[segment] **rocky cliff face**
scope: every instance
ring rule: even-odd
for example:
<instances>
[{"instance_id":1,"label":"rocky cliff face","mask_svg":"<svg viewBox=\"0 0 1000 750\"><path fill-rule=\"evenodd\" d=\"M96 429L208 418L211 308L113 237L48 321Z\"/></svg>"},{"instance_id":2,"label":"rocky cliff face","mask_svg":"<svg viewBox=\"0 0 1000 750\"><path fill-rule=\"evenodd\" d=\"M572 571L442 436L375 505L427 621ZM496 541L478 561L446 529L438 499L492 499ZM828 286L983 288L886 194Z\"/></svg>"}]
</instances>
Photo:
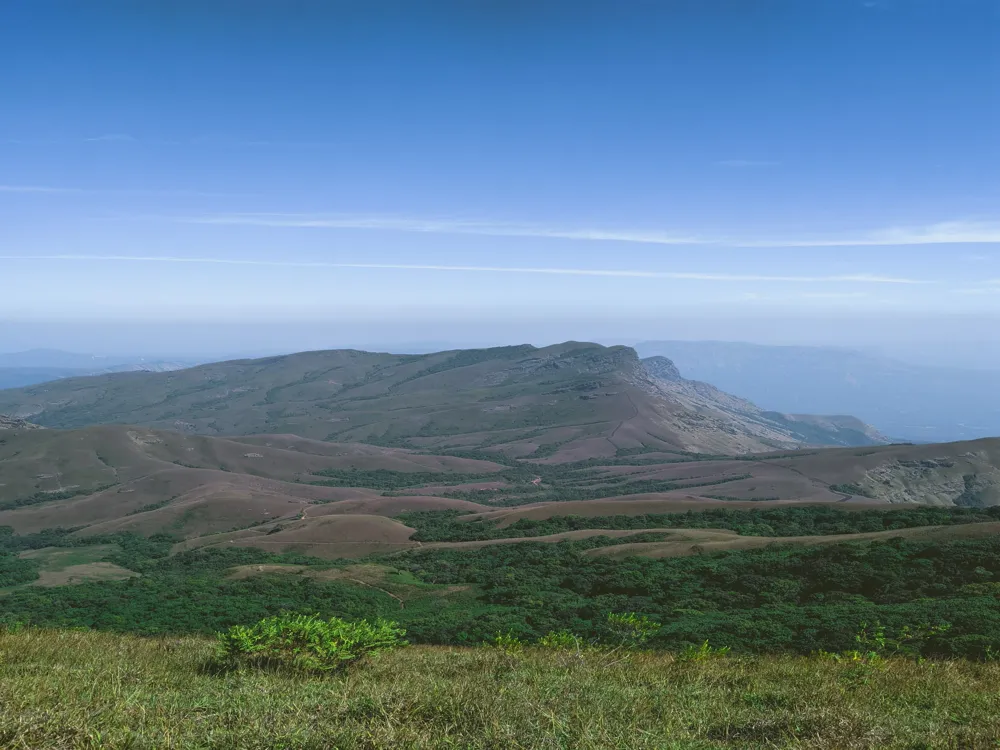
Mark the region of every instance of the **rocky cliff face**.
<instances>
[{"instance_id":1,"label":"rocky cliff face","mask_svg":"<svg viewBox=\"0 0 1000 750\"><path fill-rule=\"evenodd\" d=\"M0 414L0 430L31 429L42 429L39 425L32 424L22 419L17 418L2 414Z\"/></svg>"},{"instance_id":2,"label":"rocky cliff face","mask_svg":"<svg viewBox=\"0 0 1000 750\"><path fill-rule=\"evenodd\" d=\"M991 463L989 456L983 452L968 452L959 456L943 456L919 460L895 459L867 470L863 478L857 485L868 497L892 503L915 503L948 506L982 507L1000 504L1000 469Z\"/></svg>"},{"instance_id":3,"label":"rocky cliff face","mask_svg":"<svg viewBox=\"0 0 1000 750\"><path fill-rule=\"evenodd\" d=\"M791 415L766 411L749 401L725 392L707 383L685 379L672 361L665 357L657 356L641 360L647 373L660 391L692 411L724 422L726 431L736 431L755 438L775 448L787 449L811 446L853 446L885 444L889 441L872 427L852 417L837 416Z\"/></svg>"}]
</instances>

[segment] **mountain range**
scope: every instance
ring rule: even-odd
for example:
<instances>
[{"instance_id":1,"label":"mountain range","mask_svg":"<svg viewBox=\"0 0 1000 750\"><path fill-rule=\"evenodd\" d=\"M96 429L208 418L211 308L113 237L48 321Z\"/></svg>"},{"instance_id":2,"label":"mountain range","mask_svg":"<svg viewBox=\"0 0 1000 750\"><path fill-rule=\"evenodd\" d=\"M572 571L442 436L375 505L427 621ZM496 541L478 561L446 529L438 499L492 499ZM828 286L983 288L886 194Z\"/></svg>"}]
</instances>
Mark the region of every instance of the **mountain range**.
<instances>
[{"instance_id":1,"label":"mountain range","mask_svg":"<svg viewBox=\"0 0 1000 750\"><path fill-rule=\"evenodd\" d=\"M770 412L703 382L685 379L672 361L658 355L643 360L629 347L570 342L550 347L521 346L402 355L335 350L209 364L170 372L128 372L67 379L0 392L0 456L0 523L23 533L68 526L80 536L126 531L167 532L186 540L185 547L235 544L302 551L332 557L413 547L412 528L391 517L412 510L519 511L529 518L657 513L795 503L837 503L846 509L884 503L980 506L1000 504L1000 440L939 445L889 445L877 430L851 416L824 417ZM697 551L698 538L683 549Z\"/></svg>"},{"instance_id":2,"label":"mountain range","mask_svg":"<svg viewBox=\"0 0 1000 750\"><path fill-rule=\"evenodd\" d=\"M269 358L215 363L169 372L131 372L59 380L21 389L0 391L0 411L49 427L72 428L105 423L124 423L197 434L224 435L290 433L313 439L434 450L501 448L510 456L551 456L556 460L608 456L644 446L723 454L738 454L813 445L870 445L887 441L871 427L843 417L799 417L767 412L705 384L682 379L662 357L642 362L632 348L569 342L540 349L528 345L416 355L395 355L346 350L319 351Z\"/></svg>"}]
</instances>

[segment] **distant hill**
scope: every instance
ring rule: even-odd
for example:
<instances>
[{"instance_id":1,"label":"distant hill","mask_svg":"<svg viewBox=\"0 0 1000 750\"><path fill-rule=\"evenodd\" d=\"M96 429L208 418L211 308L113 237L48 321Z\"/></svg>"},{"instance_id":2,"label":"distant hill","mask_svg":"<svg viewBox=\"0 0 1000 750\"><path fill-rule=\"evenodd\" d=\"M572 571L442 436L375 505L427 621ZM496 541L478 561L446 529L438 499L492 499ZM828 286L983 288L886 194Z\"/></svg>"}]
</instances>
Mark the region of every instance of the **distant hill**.
<instances>
[{"instance_id":1,"label":"distant hill","mask_svg":"<svg viewBox=\"0 0 1000 750\"><path fill-rule=\"evenodd\" d=\"M290 433L317 440L355 442L438 451L501 450L509 455L568 461L641 449L664 449L725 454L737 454L818 444L866 443L859 428L849 441L843 428L828 429L820 422L791 425L793 418L749 416L750 405L738 419L733 412L711 412L679 397L674 386L651 377L633 349L569 342L541 349L527 345L418 355L393 355L344 350L310 352L270 358L216 363L168 373L137 372L60 380L32 387L0 392L0 410L54 428L76 428L94 424L125 423L198 434L223 435Z\"/></svg>"},{"instance_id":2,"label":"distant hill","mask_svg":"<svg viewBox=\"0 0 1000 750\"><path fill-rule=\"evenodd\" d=\"M18 388L59 379L117 372L138 371L164 372L189 367L198 363L194 361L133 357L109 357L44 349L11 353L0 353L0 389Z\"/></svg>"},{"instance_id":3,"label":"distant hill","mask_svg":"<svg viewBox=\"0 0 1000 750\"><path fill-rule=\"evenodd\" d=\"M670 358L688 377L709 382L722 389L752 401L763 408L785 413L809 413L850 414L877 427L881 432L898 439L925 442L953 441L1000 435L1000 372L919 366L845 349L793 346L769 346L732 342L648 341L635 345L642 357L661 356Z\"/></svg>"}]
</instances>

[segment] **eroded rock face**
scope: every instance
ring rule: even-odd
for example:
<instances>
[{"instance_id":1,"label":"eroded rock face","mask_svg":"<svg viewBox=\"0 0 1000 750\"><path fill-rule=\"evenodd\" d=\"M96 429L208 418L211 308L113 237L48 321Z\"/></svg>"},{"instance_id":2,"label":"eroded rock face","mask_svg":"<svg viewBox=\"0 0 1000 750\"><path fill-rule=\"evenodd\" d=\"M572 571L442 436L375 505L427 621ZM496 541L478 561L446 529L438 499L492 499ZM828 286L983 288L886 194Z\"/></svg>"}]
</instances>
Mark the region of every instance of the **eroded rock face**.
<instances>
[{"instance_id":1,"label":"eroded rock face","mask_svg":"<svg viewBox=\"0 0 1000 750\"><path fill-rule=\"evenodd\" d=\"M748 447L749 451L773 449L794 449L806 446L850 446L886 444L890 441L869 425L856 418L847 416L794 415L764 410L752 402L725 392L708 383L686 379L672 361L665 357L657 356L641 360L649 390L662 394L687 408L692 414L677 416L681 430L699 429L732 436L742 436L749 446L755 441L765 447Z\"/></svg>"},{"instance_id":2,"label":"eroded rock face","mask_svg":"<svg viewBox=\"0 0 1000 750\"><path fill-rule=\"evenodd\" d=\"M12 430L17 429L43 429L38 425L32 424L22 419L0 414L0 430L8 429Z\"/></svg>"},{"instance_id":3,"label":"eroded rock face","mask_svg":"<svg viewBox=\"0 0 1000 750\"><path fill-rule=\"evenodd\" d=\"M1000 505L1000 470L988 463L987 458L970 452L957 460L950 458L935 458L916 461L894 460L868 470L858 485L871 497L893 503L915 503L946 506L959 506L980 507Z\"/></svg>"},{"instance_id":4,"label":"eroded rock face","mask_svg":"<svg viewBox=\"0 0 1000 750\"><path fill-rule=\"evenodd\" d=\"M681 374L678 368L672 360L662 356L655 356L641 360L643 364L650 375L655 378L668 381L679 381L684 379Z\"/></svg>"}]
</instances>

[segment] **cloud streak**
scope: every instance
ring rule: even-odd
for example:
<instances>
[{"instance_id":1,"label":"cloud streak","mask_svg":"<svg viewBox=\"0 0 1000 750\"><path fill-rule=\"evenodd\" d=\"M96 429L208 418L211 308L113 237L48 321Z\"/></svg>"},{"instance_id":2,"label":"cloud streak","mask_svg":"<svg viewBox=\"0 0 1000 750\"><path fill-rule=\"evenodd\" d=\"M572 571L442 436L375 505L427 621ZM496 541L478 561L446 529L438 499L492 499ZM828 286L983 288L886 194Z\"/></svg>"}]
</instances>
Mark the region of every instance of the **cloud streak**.
<instances>
[{"instance_id":1,"label":"cloud streak","mask_svg":"<svg viewBox=\"0 0 1000 750\"><path fill-rule=\"evenodd\" d=\"M922 226L893 227L851 237L838 237L800 240L785 240L759 241L751 243L739 243L744 247L838 247L861 246L896 246L942 244L985 244L1000 243L1000 222L951 221Z\"/></svg>"},{"instance_id":2,"label":"cloud streak","mask_svg":"<svg viewBox=\"0 0 1000 750\"><path fill-rule=\"evenodd\" d=\"M276 213L235 213L231 214L188 217L156 217L184 223L285 228L342 229L374 230L442 234L464 234L509 237L527 237L620 242L661 245L707 245L742 248L781 248L899 246L939 244L983 244L1000 243L1000 222L952 221L923 226L895 227L846 236L799 238L746 239L721 236L711 237L688 232L642 229L575 228L456 219L432 219L370 215L339 215Z\"/></svg>"},{"instance_id":3,"label":"cloud streak","mask_svg":"<svg viewBox=\"0 0 1000 750\"><path fill-rule=\"evenodd\" d=\"M375 215L322 214L265 212L236 212L195 216L134 216L129 218L192 224L317 229L344 229L512 237L524 237L666 245L711 246L737 248L801 248L903 246L949 244L1000 244L1000 221L947 221L927 225L899 226L834 236L751 238L721 235L712 236L689 231L643 228L622 228L578 227L482 220ZM24 185L0 185L0 193L87 195L92 194L148 196L246 197L252 194L176 190L107 189ZM979 260L986 260L990 256L975 256Z\"/></svg>"},{"instance_id":4,"label":"cloud streak","mask_svg":"<svg viewBox=\"0 0 1000 750\"><path fill-rule=\"evenodd\" d=\"M509 274L535 274L568 276L630 278L716 282L822 283L838 283L912 285L928 284L933 282L916 279L865 274L799 276L755 274L724 274L704 272L673 272L635 269L598 269L421 264L324 262L165 256L74 255L0 255L0 261L43 261L206 264L220 265L294 268L309 269L356 269Z\"/></svg>"},{"instance_id":5,"label":"cloud streak","mask_svg":"<svg viewBox=\"0 0 1000 750\"><path fill-rule=\"evenodd\" d=\"M708 244L707 240L691 235L654 231L646 231L563 228L450 219L427 219L402 217L258 213L195 217L186 217L174 219L183 223L291 228L360 229L440 234L464 234L494 236L620 241L653 244L676 245Z\"/></svg>"}]
</instances>

